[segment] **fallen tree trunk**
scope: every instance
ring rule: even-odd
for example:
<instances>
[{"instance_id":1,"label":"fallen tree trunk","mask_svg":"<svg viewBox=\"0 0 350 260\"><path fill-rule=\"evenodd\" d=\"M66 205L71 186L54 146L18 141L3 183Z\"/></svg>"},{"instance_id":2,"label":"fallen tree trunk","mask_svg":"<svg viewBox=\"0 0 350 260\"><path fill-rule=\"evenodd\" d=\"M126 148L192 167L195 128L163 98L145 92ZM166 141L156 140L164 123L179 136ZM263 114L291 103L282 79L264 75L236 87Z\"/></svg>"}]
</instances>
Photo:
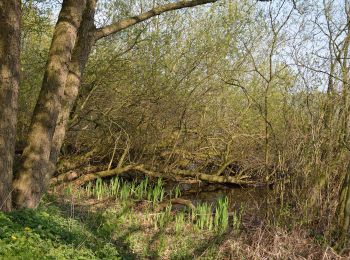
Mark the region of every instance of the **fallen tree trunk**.
<instances>
[{"instance_id":1,"label":"fallen tree trunk","mask_svg":"<svg viewBox=\"0 0 350 260\"><path fill-rule=\"evenodd\" d=\"M192 177L202 181L213 183L226 184L232 184L244 186L252 186L257 183L252 181L241 179L236 177L226 176L219 176L201 173L190 172L181 170L175 171L170 175L165 173L160 173L145 169L143 165L129 165L124 167L118 167L111 170L107 170L94 173L90 173L85 175L80 176L78 179L76 175L68 175L56 178L56 180L52 180L51 184L60 183L66 181L70 181L75 178L71 184L76 187L80 186L87 182L95 180L99 178L104 178L123 174L132 171L140 172L147 176L154 177L170 178L183 177Z\"/></svg>"},{"instance_id":2,"label":"fallen tree trunk","mask_svg":"<svg viewBox=\"0 0 350 260\"><path fill-rule=\"evenodd\" d=\"M79 176L79 174L77 172L73 171L69 171L69 172L62 174L61 174L50 179L50 186L58 185L62 183L71 181L78 178Z\"/></svg>"},{"instance_id":3,"label":"fallen tree trunk","mask_svg":"<svg viewBox=\"0 0 350 260\"><path fill-rule=\"evenodd\" d=\"M244 180L236 177L226 176L220 176L207 174L201 173L191 172L180 170L179 170L174 173L177 175L179 175L188 177L192 177L205 181L213 183L226 184L233 184L245 186L246 185L253 185L257 183L248 180Z\"/></svg>"},{"instance_id":4,"label":"fallen tree trunk","mask_svg":"<svg viewBox=\"0 0 350 260\"><path fill-rule=\"evenodd\" d=\"M137 171L143 173L148 176L155 177L162 177L162 174L158 173L148 170L144 169L143 165L127 165L129 166L122 167L118 167L111 170L101 171L96 173L92 173L84 175L73 181L72 185L75 186L80 186L87 182L95 180L95 179L109 177L118 175L131 171Z\"/></svg>"}]
</instances>

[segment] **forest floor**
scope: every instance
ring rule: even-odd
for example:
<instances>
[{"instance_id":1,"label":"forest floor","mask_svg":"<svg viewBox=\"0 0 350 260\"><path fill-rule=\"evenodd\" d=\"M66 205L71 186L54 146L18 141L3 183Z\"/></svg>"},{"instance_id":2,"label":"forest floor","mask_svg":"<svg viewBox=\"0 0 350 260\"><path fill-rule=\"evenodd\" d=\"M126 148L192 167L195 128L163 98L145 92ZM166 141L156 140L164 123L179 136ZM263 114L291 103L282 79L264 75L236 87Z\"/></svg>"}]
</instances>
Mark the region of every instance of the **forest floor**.
<instances>
[{"instance_id":1,"label":"forest floor","mask_svg":"<svg viewBox=\"0 0 350 260\"><path fill-rule=\"evenodd\" d=\"M80 191L71 191L60 194L53 191L45 197L37 210L25 210L8 213L0 213L0 259L7 259L343 259L334 250L319 239L300 227L275 224L257 218L254 210L247 211L242 215L229 215L229 223L220 224L220 219L203 219L197 218L186 209L177 211L168 207L160 211L156 210L161 202L153 203L148 199L141 200L128 196L119 198L97 194L98 198Z\"/></svg>"}]
</instances>

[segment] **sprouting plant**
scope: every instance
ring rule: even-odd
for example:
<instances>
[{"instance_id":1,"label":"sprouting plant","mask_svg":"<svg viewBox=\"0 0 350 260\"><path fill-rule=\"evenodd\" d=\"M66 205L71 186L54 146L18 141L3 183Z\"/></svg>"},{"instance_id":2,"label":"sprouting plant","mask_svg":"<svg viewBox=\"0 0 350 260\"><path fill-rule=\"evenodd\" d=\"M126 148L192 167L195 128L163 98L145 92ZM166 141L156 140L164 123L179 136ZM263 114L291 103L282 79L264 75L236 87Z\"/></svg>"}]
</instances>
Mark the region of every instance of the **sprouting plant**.
<instances>
[{"instance_id":1,"label":"sprouting plant","mask_svg":"<svg viewBox=\"0 0 350 260\"><path fill-rule=\"evenodd\" d=\"M104 192L104 187L103 182L101 178L98 178L96 181L94 190L94 194L97 198L99 200L103 198Z\"/></svg>"},{"instance_id":2,"label":"sprouting plant","mask_svg":"<svg viewBox=\"0 0 350 260\"><path fill-rule=\"evenodd\" d=\"M214 223L214 225L216 229L216 231L221 232L219 233L226 231L228 227L228 199L226 196L225 198L221 198L218 200L215 212Z\"/></svg>"},{"instance_id":3,"label":"sprouting plant","mask_svg":"<svg viewBox=\"0 0 350 260\"><path fill-rule=\"evenodd\" d=\"M131 185L129 183L123 182L120 190L120 197L122 200L126 200L130 197L131 191Z\"/></svg>"},{"instance_id":4,"label":"sprouting plant","mask_svg":"<svg viewBox=\"0 0 350 260\"><path fill-rule=\"evenodd\" d=\"M154 205L159 202L163 201L165 191L164 193L164 191L163 184L161 178L159 178L156 185L152 188L154 189L150 189L148 193L148 200L152 201L153 205Z\"/></svg>"},{"instance_id":5,"label":"sprouting plant","mask_svg":"<svg viewBox=\"0 0 350 260\"><path fill-rule=\"evenodd\" d=\"M130 186L130 196L131 196L135 195L136 185L135 181L133 181Z\"/></svg>"},{"instance_id":6,"label":"sprouting plant","mask_svg":"<svg viewBox=\"0 0 350 260\"><path fill-rule=\"evenodd\" d=\"M85 188L86 192L88 197L90 197L92 193L92 184L90 180L89 182Z\"/></svg>"},{"instance_id":7,"label":"sprouting plant","mask_svg":"<svg viewBox=\"0 0 350 260\"><path fill-rule=\"evenodd\" d=\"M232 226L233 230L239 230L240 224L239 212L238 214L235 210L235 212L233 212L233 217Z\"/></svg>"},{"instance_id":8,"label":"sprouting plant","mask_svg":"<svg viewBox=\"0 0 350 260\"><path fill-rule=\"evenodd\" d=\"M181 213L176 214L175 219L175 231L177 234L181 232L185 224L185 216L183 212L179 212Z\"/></svg>"},{"instance_id":9,"label":"sprouting plant","mask_svg":"<svg viewBox=\"0 0 350 260\"><path fill-rule=\"evenodd\" d=\"M144 179L146 180L141 181L139 185L135 188L135 193L134 191L135 197L135 198L140 200L143 199L147 192L148 184L148 178Z\"/></svg>"},{"instance_id":10,"label":"sprouting plant","mask_svg":"<svg viewBox=\"0 0 350 260\"><path fill-rule=\"evenodd\" d=\"M177 198L181 196L181 190L178 184L175 189L175 198Z\"/></svg>"},{"instance_id":11,"label":"sprouting plant","mask_svg":"<svg viewBox=\"0 0 350 260\"><path fill-rule=\"evenodd\" d=\"M158 227L162 229L163 228L164 228L166 224L172 220L171 209L172 209L172 205L170 203L166 208L164 212L161 212L154 215L154 228L157 229Z\"/></svg>"},{"instance_id":12,"label":"sprouting plant","mask_svg":"<svg viewBox=\"0 0 350 260\"><path fill-rule=\"evenodd\" d=\"M120 186L120 181L118 177L118 176L114 178L110 181L110 188L111 194L112 196L116 196L118 194Z\"/></svg>"},{"instance_id":13,"label":"sprouting plant","mask_svg":"<svg viewBox=\"0 0 350 260\"><path fill-rule=\"evenodd\" d=\"M197 205L196 212L196 226L200 229L209 229L210 225L211 227L212 218L211 205L206 204L208 203L205 203Z\"/></svg>"}]
</instances>

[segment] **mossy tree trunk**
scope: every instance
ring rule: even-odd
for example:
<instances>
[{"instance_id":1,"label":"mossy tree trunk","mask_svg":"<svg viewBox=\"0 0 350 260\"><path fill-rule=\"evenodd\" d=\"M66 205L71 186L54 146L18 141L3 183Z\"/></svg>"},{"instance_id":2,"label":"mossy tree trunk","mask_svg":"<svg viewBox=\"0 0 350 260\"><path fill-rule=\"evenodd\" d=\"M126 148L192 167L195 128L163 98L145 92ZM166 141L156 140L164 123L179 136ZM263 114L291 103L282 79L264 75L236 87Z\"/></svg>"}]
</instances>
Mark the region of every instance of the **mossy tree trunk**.
<instances>
[{"instance_id":1,"label":"mossy tree trunk","mask_svg":"<svg viewBox=\"0 0 350 260\"><path fill-rule=\"evenodd\" d=\"M15 146L17 119L18 89L19 89L20 39L21 4L19 0L0 0L0 210L7 211L11 211L11 200L13 172L13 162Z\"/></svg>"},{"instance_id":2,"label":"mossy tree trunk","mask_svg":"<svg viewBox=\"0 0 350 260\"><path fill-rule=\"evenodd\" d=\"M54 32L53 38L51 44L43 81L39 97L32 118L27 140L27 144L23 152L20 169L13 183L14 191L14 203L17 208L36 208L44 191L47 187L48 179L47 173L51 171L52 166L49 160L53 135L55 130L58 116L61 106L61 100L69 71L68 66L71 59L71 55L75 42L85 6L86 0L64 0Z\"/></svg>"}]
</instances>

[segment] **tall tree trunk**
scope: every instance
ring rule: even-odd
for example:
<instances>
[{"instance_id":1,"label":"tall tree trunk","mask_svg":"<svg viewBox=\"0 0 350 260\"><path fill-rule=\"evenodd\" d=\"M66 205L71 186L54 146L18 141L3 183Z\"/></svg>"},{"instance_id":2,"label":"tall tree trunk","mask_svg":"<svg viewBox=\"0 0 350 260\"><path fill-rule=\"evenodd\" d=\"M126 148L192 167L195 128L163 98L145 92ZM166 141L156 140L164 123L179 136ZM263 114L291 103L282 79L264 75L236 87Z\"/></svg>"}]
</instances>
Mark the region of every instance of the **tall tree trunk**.
<instances>
[{"instance_id":1,"label":"tall tree trunk","mask_svg":"<svg viewBox=\"0 0 350 260\"><path fill-rule=\"evenodd\" d=\"M94 19L97 0L88 0L86 8L83 15L83 19L80 27L78 31L78 37L73 52L71 61L69 65L69 72L65 87L61 111L60 111L53 139L50 156L50 161L53 166L55 166L57 162L60 150L64 141L66 130L72 108L77 98L81 82L81 78L87 62L90 53L95 41L95 30Z\"/></svg>"},{"instance_id":2,"label":"tall tree trunk","mask_svg":"<svg viewBox=\"0 0 350 260\"><path fill-rule=\"evenodd\" d=\"M55 29L51 45L50 50L40 94L34 112L31 123L27 140L27 144L23 152L21 166L13 184L14 190L14 203L17 208L36 208L48 182L48 173L52 167L49 161L52 140L61 106L61 102L68 73L68 66L77 35L77 32L81 22L83 12L85 8L86 0L64 0Z\"/></svg>"},{"instance_id":3,"label":"tall tree trunk","mask_svg":"<svg viewBox=\"0 0 350 260\"><path fill-rule=\"evenodd\" d=\"M20 0L0 0L0 210L7 211L11 211L11 199L13 168L13 163L16 134L18 97L19 80L20 72L19 73L20 53L20 33L21 5Z\"/></svg>"}]
</instances>

